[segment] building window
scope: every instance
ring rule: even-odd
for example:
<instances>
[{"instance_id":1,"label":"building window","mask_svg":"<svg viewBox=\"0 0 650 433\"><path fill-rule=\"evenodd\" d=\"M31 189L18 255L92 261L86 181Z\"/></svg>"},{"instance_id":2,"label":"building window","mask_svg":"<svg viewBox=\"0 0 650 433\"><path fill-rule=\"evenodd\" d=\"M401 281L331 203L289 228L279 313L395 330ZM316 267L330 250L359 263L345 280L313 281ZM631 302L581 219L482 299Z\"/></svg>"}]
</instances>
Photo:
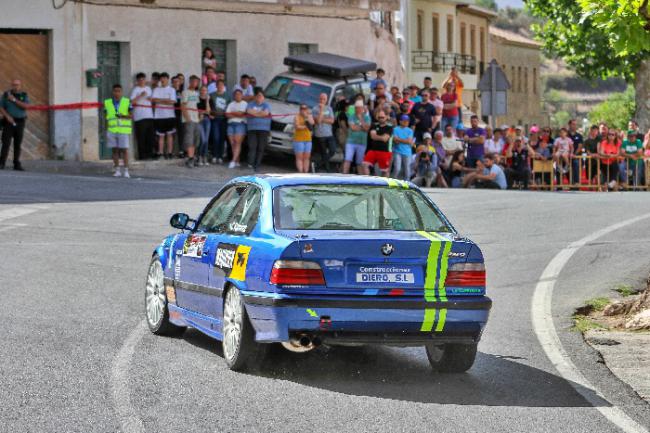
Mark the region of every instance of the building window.
<instances>
[{"instance_id":1,"label":"building window","mask_svg":"<svg viewBox=\"0 0 650 433\"><path fill-rule=\"evenodd\" d=\"M517 76L518 92L522 93L522 70L521 66L519 66L517 72Z\"/></svg>"},{"instance_id":2,"label":"building window","mask_svg":"<svg viewBox=\"0 0 650 433\"><path fill-rule=\"evenodd\" d=\"M288 51L290 56L300 55L303 54L314 53L318 52L318 44L298 43L288 43Z\"/></svg>"},{"instance_id":3,"label":"building window","mask_svg":"<svg viewBox=\"0 0 650 433\"><path fill-rule=\"evenodd\" d=\"M464 55L465 53L466 55L466 24L462 22L461 21L460 27L461 31L460 32L460 53Z\"/></svg>"},{"instance_id":4,"label":"building window","mask_svg":"<svg viewBox=\"0 0 650 433\"><path fill-rule=\"evenodd\" d=\"M476 55L476 29L475 25L471 25L470 28L470 54L475 57Z\"/></svg>"},{"instance_id":5,"label":"building window","mask_svg":"<svg viewBox=\"0 0 650 433\"><path fill-rule=\"evenodd\" d=\"M511 66L511 81L512 91L513 93L516 92L516 70L515 66Z\"/></svg>"},{"instance_id":6,"label":"building window","mask_svg":"<svg viewBox=\"0 0 650 433\"><path fill-rule=\"evenodd\" d=\"M537 94L537 69L535 68L533 68L533 76L532 78L533 82L532 84L533 94Z\"/></svg>"},{"instance_id":7,"label":"building window","mask_svg":"<svg viewBox=\"0 0 650 433\"><path fill-rule=\"evenodd\" d=\"M417 35L417 49L422 51L423 47L423 34L424 28L423 30L424 25L423 18L423 12L418 10L417 15L417 29L416 27Z\"/></svg>"},{"instance_id":8,"label":"building window","mask_svg":"<svg viewBox=\"0 0 650 433\"><path fill-rule=\"evenodd\" d=\"M452 53L450 52L454 52L454 20L453 16L449 15L447 17L447 52Z\"/></svg>"},{"instance_id":9,"label":"building window","mask_svg":"<svg viewBox=\"0 0 650 433\"><path fill-rule=\"evenodd\" d=\"M524 91L527 95L529 91L529 80L528 67L525 67L524 70Z\"/></svg>"},{"instance_id":10,"label":"building window","mask_svg":"<svg viewBox=\"0 0 650 433\"><path fill-rule=\"evenodd\" d=\"M485 43L485 28L481 27L480 30L480 36L479 47L480 59L479 57L480 62L485 62L485 52L486 48Z\"/></svg>"},{"instance_id":11,"label":"building window","mask_svg":"<svg viewBox=\"0 0 650 433\"><path fill-rule=\"evenodd\" d=\"M439 19L439 15L437 14L433 14L432 17L432 49L435 53L440 51L439 41L440 35L439 30L440 32Z\"/></svg>"}]
</instances>

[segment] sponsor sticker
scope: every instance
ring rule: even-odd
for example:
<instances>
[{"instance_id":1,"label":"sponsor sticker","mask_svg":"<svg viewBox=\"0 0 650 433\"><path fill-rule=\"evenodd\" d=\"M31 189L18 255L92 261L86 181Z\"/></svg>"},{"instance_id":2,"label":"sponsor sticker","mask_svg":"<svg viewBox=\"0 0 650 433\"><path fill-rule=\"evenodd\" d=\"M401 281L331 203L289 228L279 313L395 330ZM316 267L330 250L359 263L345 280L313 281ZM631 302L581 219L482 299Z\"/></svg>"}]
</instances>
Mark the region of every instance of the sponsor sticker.
<instances>
[{"instance_id":1,"label":"sponsor sticker","mask_svg":"<svg viewBox=\"0 0 650 433\"><path fill-rule=\"evenodd\" d=\"M374 266L368 267L360 266L356 275L356 282L361 283L386 283L409 284L415 284L415 277L412 268L396 266Z\"/></svg>"},{"instance_id":2,"label":"sponsor sticker","mask_svg":"<svg viewBox=\"0 0 650 433\"><path fill-rule=\"evenodd\" d=\"M220 243L216 251L214 267L216 272L220 273L227 277L237 280L245 281L247 263L251 248L250 246L229 244L225 243Z\"/></svg>"},{"instance_id":3,"label":"sponsor sticker","mask_svg":"<svg viewBox=\"0 0 650 433\"><path fill-rule=\"evenodd\" d=\"M176 258L175 262L174 273L174 277L177 281L178 280L180 279L181 271L181 263L180 258Z\"/></svg>"},{"instance_id":4,"label":"sponsor sticker","mask_svg":"<svg viewBox=\"0 0 650 433\"><path fill-rule=\"evenodd\" d=\"M228 276L232 270L236 252L237 248L237 245L230 244L226 243L220 243L216 251L215 260L214 267L215 265L215 270L221 271L224 275Z\"/></svg>"},{"instance_id":5,"label":"sponsor sticker","mask_svg":"<svg viewBox=\"0 0 650 433\"><path fill-rule=\"evenodd\" d=\"M193 257L198 258L202 257L203 253L203 249L208 236L200 235L191 235L186 238L183 250L183 255L187 257Z\"/></svg>"}]
</instances>

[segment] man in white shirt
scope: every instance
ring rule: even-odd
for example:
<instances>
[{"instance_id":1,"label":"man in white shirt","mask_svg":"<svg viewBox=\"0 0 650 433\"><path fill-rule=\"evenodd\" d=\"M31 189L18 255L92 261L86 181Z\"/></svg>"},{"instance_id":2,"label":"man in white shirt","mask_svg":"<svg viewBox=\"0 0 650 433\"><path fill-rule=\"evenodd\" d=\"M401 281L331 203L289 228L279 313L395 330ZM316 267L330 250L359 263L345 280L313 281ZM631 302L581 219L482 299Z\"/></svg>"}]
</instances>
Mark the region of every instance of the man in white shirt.
<instances>
[{"instance_id":1,"label":"man in white shirt","mask_svg":"<svg viewBox=\"0 0 650 433\"><path fill-rule=\"evenodd\" d=\"M200 81L199 76L190 76L188 88L182 92L181 100L183 129L183 150L186 152L187 158L185 165L190 168L198 165L198 159L195 161L194 155L196 146L199 144L201 139L199 125L199 115L197 105L199 101L199 93L198 88Z\"/></svg>"},{"instance_id":2,"label":"man in white shirt","mask_svg":"<svg viewBox=\"0 0 650 433\"><path fill-rule=\"evenodd\" d=\"M433 130L440 129L440 122L442 118L442 112L444 105L443 101L439 98L438 90L435 86L430 89L430 103L434 106L436 110L436 114L434 120Z\"/></svg>"},{"instance_id":3,"label":"man in white shirt","mask_svg":"<svg viewBox=\"0 0 650 433\"><path fill-rule=\"evenodd\" d=\"M240 78L240 83L235 85L233 89L233 97L235 91L240 90L242 93L242 99L246 102L251 102L254 98L254 91L253 87L250 83L250 76L244 73Z\"/></svg>"},{"instance_id":4,"label":"man in white shirt","mask_svg":"<svg viewBox=\"0 0 650 433\"><path fill-rule=\"evenodd\" d=\"M160 74L160 86L153 89L151 100L155 105L154 118L156 133L158 136L158 150L157 159L163 155L165 138L167 142L167 153L164 155L166 159L171 159L172 155L174 140L174 135L176 132L176 121L174 105L176 102L176 90L169 85L169 75L166 71Z\"/></svg>"},{"instance_id":5,"label":"man in white shirt","mask_svg":"<svg viewBox=\"0 0 650 433\"><path fill-rule=\"evenodd\" d=\"M141 72L136 75L136 84L131 93L130 98L133 109L132 113L133 117L135 137L136 139L139 159L147 159L151 157L154 150L155 137L154 118L151 100L152 93L151 88L146 85L146 75Z\"/></svg>"},{"instance_id":6,"label":"man in white shirt","mask_svg":"<svg viewBox=\"0 0 650 433\"><path fill-rule=\"evenodd\" d=\"M447 154L452 155L455 151L464 149L463 142L457 138L454 134L454 130L449 123L445 128L443 137L441 143L443 147Z\"/></svg>"}]
</instances>

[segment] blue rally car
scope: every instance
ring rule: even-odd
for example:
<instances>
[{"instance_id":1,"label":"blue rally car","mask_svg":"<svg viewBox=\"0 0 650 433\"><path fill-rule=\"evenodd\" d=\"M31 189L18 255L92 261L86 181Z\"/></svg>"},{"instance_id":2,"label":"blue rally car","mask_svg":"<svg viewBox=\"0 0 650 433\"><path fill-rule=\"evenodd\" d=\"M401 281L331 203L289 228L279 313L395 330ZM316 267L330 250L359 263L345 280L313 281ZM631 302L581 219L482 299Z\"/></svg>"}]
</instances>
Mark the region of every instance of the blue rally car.
<instances>
[{"instance_id":1,"label":"blue rally car","mask_svg":"<svg viewBox=\"0 0 650 433\"><path fill-rule=\"evenodd\" d=\"M154 334L179 334L190 326L222 342L224 358L231 370L242 370L262 361L268 343L280 343L290 351L305 352L321 344L332 345L384 344L398 346L424 346L433 370L460 373L473 366L479 341L491 309L491 300L485 296L486 276L482 252L472 241L459 235L432 201L411 183L384 178L335 175L263 175L237 178L226 184L195 220L183 213L173 214L170 223L181 232L166 237L153 254L146 281L145 298L146 319Z\"/></svg>"}]
</instances>

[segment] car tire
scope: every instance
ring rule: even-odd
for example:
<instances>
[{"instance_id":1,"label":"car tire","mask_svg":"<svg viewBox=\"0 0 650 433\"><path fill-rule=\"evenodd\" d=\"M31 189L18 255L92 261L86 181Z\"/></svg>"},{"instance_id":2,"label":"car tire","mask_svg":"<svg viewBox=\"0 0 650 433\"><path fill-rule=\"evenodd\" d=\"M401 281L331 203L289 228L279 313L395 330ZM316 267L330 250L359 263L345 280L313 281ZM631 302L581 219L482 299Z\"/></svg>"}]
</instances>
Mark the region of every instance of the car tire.
<instances>
[{"instance_id":1,"label":"car tire","mask_svg":"<svg viewBox=\"0 0 650 433\"><path fill-rule=\"evenodd\" d=\"M236 371L252 370L261 366L267 351L268 345L264 344L260 344L255 341L255 332L249 319L239 290L235 287L231 286L227 291L224 298L223 309L223 334L222 345L224 358L229 369Z\"/></svg>"},{"instance_id":2,"label":"car tire","mask_svg":"<svg viewBox=\"0 0 650 433\"><path fill-rule=\"evenodd\" d=\"M151 260L145 284L145 315L148 326L151 332L157 335L177 336L182 334L187 328L177 326L171 323L169 319L169 313L164 283L164 273L162 265L158 256L154 255Z\"/></svg>"},{"instance_id":3,"label":"car tire","mask_svg":"<svg viewBox=\"0 0 650 433\"><path fill-rule=\"evenodd\" d=\"M470 369L474 364L477 352L477 344L428 344L426 348L427 357L433 370L444 373L463 373Z\"/></svg>"}]
</instances>

